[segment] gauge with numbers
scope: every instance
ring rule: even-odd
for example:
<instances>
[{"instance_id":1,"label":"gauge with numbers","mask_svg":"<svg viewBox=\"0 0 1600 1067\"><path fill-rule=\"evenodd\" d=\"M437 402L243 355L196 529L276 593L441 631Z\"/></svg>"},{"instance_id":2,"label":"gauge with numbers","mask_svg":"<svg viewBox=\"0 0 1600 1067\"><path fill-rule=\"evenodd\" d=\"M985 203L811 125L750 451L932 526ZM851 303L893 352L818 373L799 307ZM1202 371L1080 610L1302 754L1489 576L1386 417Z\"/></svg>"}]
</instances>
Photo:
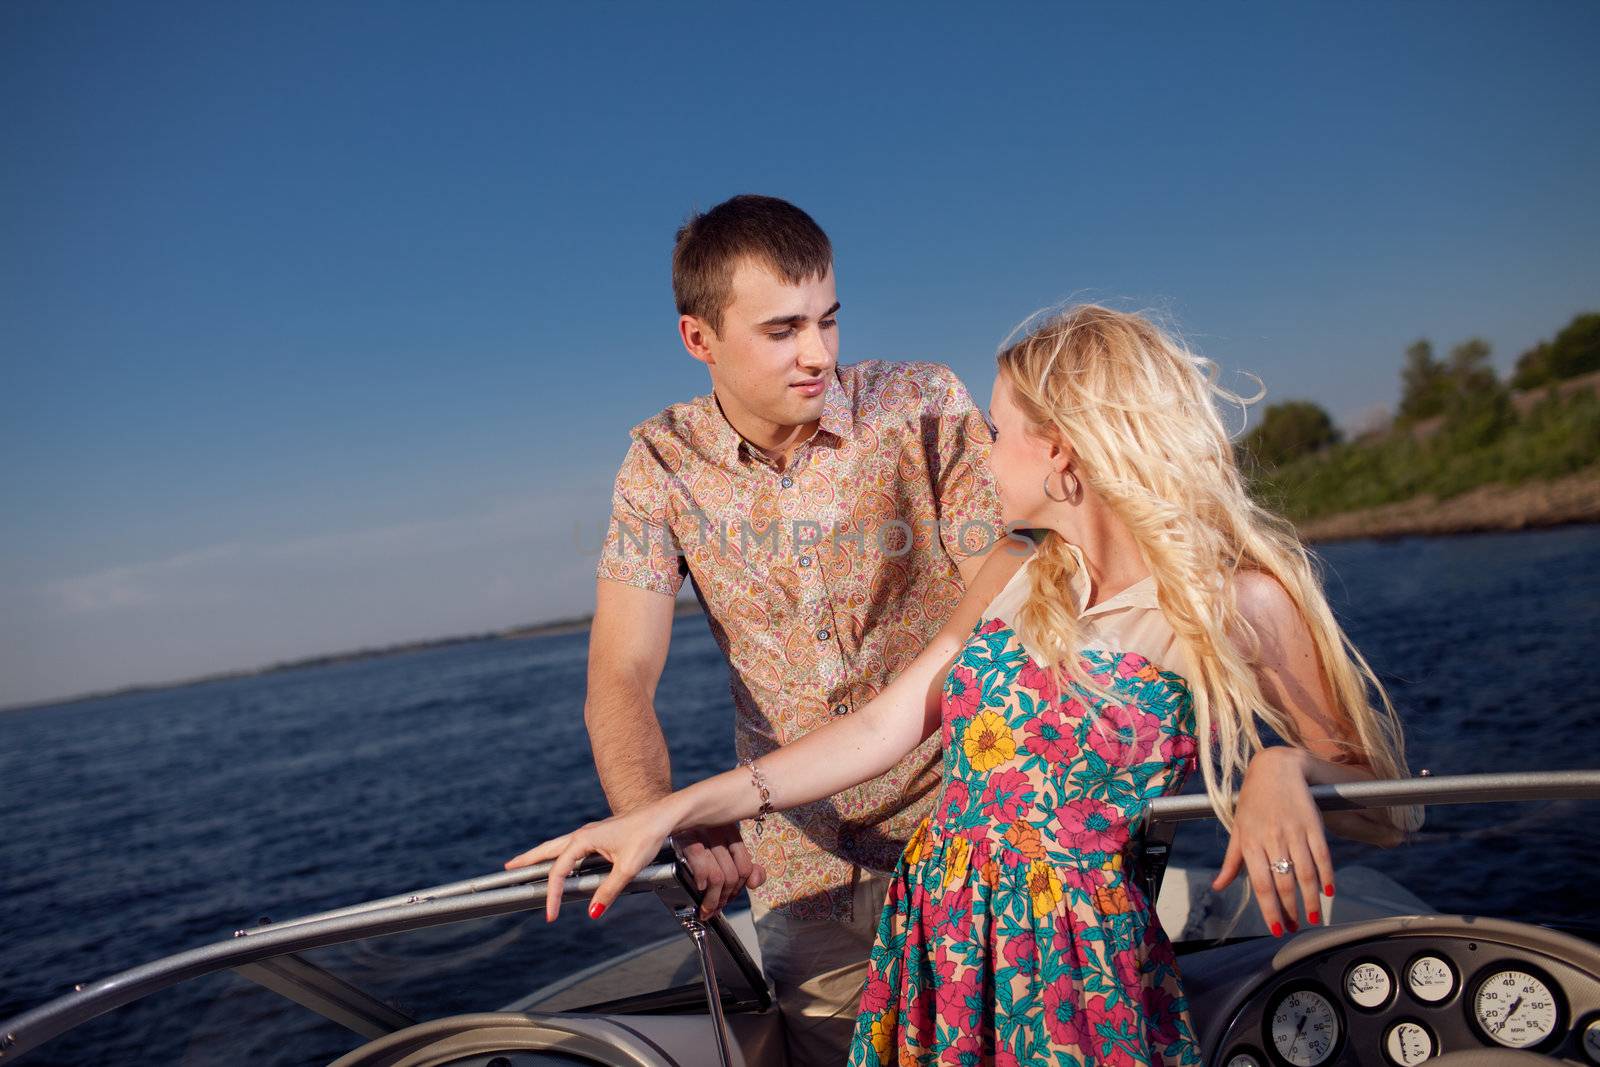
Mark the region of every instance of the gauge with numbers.
<instances>
[{"instance_id":1,"label":"gauge with numbers","mask_svg":"<svg viewBox=\"0 0 1600 1067\"><path fill-rule=\"evenodd\" d=\"M1384 1039L1384 1050L1390 1062L1400 1067L1415 1067L1436 1054L1438 1050L1431 1032L1420 1023L1412 1020L1401 1020L1387 1030Z\"/></svg>"},{"instance_id":2,"label":"gauge with numbers","mask_svg":"<svg viewBox=\"0 0 1600 1067\"><path fill-rule=\"evenodd\" d=\"M1380 963L1370 960L1356 962L1345 974L1344 989L1346 997L1358 1007L1368 1010L1377 1009L1389 1002L1395 986L1389 971Z\"/></svg>"},{"instance_id":3,"label":"gauge with numbers","mask_svg":"<svg viewBox=\"0 0 1600 1067\"><path fill-rule=\"evenodd\" d=\"M1521 968L1509 967L1490 972L1477 985L1472 1001L1473 1018L1484 1034L1494 1042L1511 1049L1527 1049L1546 1041L1556 1033L1560 1022L1560 1010L1556 997L1545 979Z\"/></svg>"},{"instance_id":4,"label":"gauge with numbers","mask_svg":"<svg viewBox=\"0 0 1600 1067\"><path fill-rule=\"evenodd\" d=\"M1336 1007L1329 999L1314 989L1304 988L1286 993L1278 999L1268 1018L1269 1036L1273 1047L1281 1058L1292 1067L1316 1067L1330 1060L1340 1037L1340 1020Z\"/></svg>"},{"instance_id":5,"label":"gauge with numbers","mask_svg":"<svg viewBox=\"0 0 1600 1067\"><path fill-rule=\"evenodd\" d=\"M1244 1051L1238 1051L1226 1061L1226 1067L1263 1067L1258 1058L1250 1052Z\"/></svg>"},{"instance_id":6,"label":"gauge with numbers","mask_svg":"<svg viewBox=\"0 0 1600 1067\"><path fill-rule=\"evenodd\" d=\"M1406 969L1406 979L1408 990L1419 1000L1430 1004L1439 1003L1449 998L1455 990L1456 983L1455 972L1448 962L1436 955L1422 955L1413 960Z\"/></svg>"}]
</instances>

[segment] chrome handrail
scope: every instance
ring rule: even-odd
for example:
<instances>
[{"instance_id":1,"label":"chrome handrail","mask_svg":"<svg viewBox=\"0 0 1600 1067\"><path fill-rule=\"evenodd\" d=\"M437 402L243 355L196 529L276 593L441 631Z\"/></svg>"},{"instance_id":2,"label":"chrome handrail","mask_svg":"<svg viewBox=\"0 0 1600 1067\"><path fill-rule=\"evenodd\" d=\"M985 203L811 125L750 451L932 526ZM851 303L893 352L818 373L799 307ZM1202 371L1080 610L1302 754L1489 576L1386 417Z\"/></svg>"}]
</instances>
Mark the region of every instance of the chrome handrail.
<instances>
[{"instance_id":1,"label":"chrome handrail","mask_svg":"<svg viewBox=\"0 0 1600 1067\"><path fill-rule=\"evenodd\" d=\"M1600 768L1562 771L1488 773L1355 782L1314 786L1310 791L1315 804L1323 811L1361 810L1418 805L1426 806L1556 799L1600 799ZM1208 797L1203 794L1160 797L1150 801L1145 814L1146 826L1216 818Z\"/></svg>"},{"instance_id":2,"label":"chrome handrail","mask_svg":"<svg viewBox=\"0 0 1600 1067\"><path fill-rule=\"evenodd\" d=\"M266 922L257 927L237 930L233 936L250 936L267 927L278 930L336 918L370 913L386 908L474 894L546 880L554 861L546 861L524 868L499 872L435 886L276 922ZM597 855L592 855L579 862L573 873L609 872L611 866ZM671 862L664 849L655 862Z\"/></svg>"},{"instance_id":3,"label":"chrome handrail","mask_svg":"<svg viewBox=\"0 0 1600 1067\"><path fill-rule=\"evenodd\" d=\"M1313 801L1321 811L1373 810L1382 808L1567 799L1600 800L1600 769L1531 772L1505 772L1440 776L1424 774L1416 778L1373 780L1314 786L1309 790ZM1154 798L1145 809L1138 837L1137 876L1148 900L1154 902L1158 896L1178 824L1218 818L1208 796L1202 793Z\"/></svg>"}]
</instances>

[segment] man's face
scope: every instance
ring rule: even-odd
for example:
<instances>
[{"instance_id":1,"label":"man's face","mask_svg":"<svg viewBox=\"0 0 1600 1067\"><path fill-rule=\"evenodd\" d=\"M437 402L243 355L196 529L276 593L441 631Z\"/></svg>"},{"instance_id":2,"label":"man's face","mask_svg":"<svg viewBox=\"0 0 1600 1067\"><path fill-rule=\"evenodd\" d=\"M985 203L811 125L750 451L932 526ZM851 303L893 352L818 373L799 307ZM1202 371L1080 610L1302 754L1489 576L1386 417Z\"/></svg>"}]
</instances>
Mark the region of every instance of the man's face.
<instances>
[{"instance_id":1,"label":"man's face","mask_svg":"<svg viewBox=\"0 0 1600 1067\"><path fill-rule=\"evenodd\" d=\"M734 415L765 423L773 429L805 425L821 417L825 390L838 359L837 303L832 266L823 277L792 286L761 263L742 259L732 278L732 301L725 310L720 332L703 332L712 358L707 361L717 393L725 408L738 408Z\"/></svg>"}]
</instances>

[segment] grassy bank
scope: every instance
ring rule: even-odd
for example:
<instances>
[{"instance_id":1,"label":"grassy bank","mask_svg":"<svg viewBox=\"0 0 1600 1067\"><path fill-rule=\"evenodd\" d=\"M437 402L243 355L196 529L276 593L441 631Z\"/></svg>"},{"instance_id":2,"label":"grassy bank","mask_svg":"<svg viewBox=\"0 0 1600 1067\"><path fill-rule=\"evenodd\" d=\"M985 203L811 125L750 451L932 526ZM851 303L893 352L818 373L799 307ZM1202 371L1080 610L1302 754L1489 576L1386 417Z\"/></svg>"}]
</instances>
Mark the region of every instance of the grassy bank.
<instances>
[{"instance_id":1,"label":"grassy bank","mask_svg":"<svg viewBox=\"0 0 1600 1067\"><path fill-rule=\"evenodd\" d=\"M1404 501L1302 521L1296 525L1299 535L1310 543L1370 537L1423 536L1539 528L1576 523L1600 523L1600 464L1563 478L1527 482L1519 485L1487 484L1445 500L1427 493Z\"/></svg>"},{"instance_id":2,"label":"grassy bank","mask_svg":"<svg viewBox=\"0 0 1600 1067\"><path fill-rule=\"evenodd\" d=\"M1366 513L1370 534L1408 532L1429 511L1445 510L1450 519L1429 532L1450 532L1454 528L1501 528L1490 514L1479 517L1490 525L1471 525L1472 512L1449 504L1471 492L1495 485L1505 490L1529 488L1507 512L1505 521L1512 522L1537 499L1540 485L1600 470L1600 395L1588 389L1561 394L1552 388L1525 405L1487 403L1464 409L1425 435L1399 430L1339 443L1271 467L1255 469L1251 483L1259 501L1294 521L1305 532L1332 528L1322 519ZM1405 529L1384 530L1383 516L1406 515ZM1479 493L1479 505L1494 511L1497 493ZM1391 506L1411 502L1411 511L1395 511ZM1549 521L1586 521L1576 516Z\"/></svg>"}]
</instances>

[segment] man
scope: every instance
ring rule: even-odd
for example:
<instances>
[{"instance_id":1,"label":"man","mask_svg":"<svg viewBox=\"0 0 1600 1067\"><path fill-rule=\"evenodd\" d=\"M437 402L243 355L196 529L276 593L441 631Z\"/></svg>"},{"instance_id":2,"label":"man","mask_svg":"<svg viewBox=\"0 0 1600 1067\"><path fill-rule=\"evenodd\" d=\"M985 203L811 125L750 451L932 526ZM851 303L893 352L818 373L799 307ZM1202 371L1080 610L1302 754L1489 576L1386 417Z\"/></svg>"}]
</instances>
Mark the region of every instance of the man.
<instances>
[{"instance_id":1,"label":"man","mask_svg":"<svg viewBox=\"0 0 1600 1067\"><path fill-rule=\"evenodd\" d=\"M710 372L713 393L668 408L637 426L615 482L612 519L599 563L585 714L598 771L613 811L620 814L671 792L670 758L652 702L670 641L674 600L687 573L730 668L737 756L757 756L869 701L897 675L944 620L1004 531L988 469L989 429L956 376L938 363L870 361L841 367L831 243L809 215L780 199L740 195L690 220L678 233L672 267L681 341ZM827 800L765 818L763 835L732 825L677 837L704 895L707 918L748 883L764 969L774 982L794 1067L844 1062L888 877L916 824L930 812L942 768L937 731L885 776Z\"/></svg>"}]
</instances>

